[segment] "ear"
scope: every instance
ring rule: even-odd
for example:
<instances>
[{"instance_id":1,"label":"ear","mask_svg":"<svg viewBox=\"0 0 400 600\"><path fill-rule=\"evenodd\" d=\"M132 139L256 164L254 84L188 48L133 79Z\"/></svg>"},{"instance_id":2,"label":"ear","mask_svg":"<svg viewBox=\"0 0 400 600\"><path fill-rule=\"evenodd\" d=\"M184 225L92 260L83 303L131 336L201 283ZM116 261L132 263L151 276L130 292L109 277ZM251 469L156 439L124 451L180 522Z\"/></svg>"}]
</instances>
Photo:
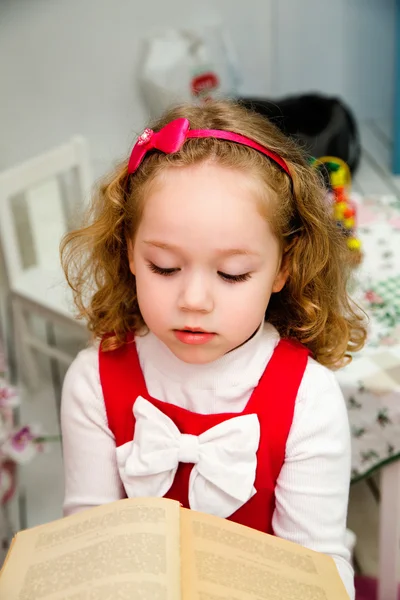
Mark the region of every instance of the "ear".
<instances>
[{"instance_id":1,"label":"ear","mask_svg":"<svg viewBox=\"0 0 400 600\"><path fill-rule=\"evenodd\" d=\"M130 270L133 275L135 275L135 271L134 252L134 245L132 240L131 239L127 239L128 258Z\"/></svg>"},{"instance_id":2,"label":"ear","mask_svg":"<svg viewBox=\"0 0 400 600\"><path fill-rule=\"evenodd\" d=\"M280 268L275 278L272 288L272 293L276 293L281 291L286 283L289 276L289 267L288 262L284 257L281 264Z\"/></svg>"},{"instance_id":3,"label":"ear","mask_svg":"<svg viewBox=\"0 0 400 600\"><path fill-rule=\"evenodd\" d=\"M278 274L275 279L272 289L272 292L275 293L280 292L283 288L288 278L289 274L288 270L286 269L284 270L280 270Z\"/></svg>"}]
</instances>

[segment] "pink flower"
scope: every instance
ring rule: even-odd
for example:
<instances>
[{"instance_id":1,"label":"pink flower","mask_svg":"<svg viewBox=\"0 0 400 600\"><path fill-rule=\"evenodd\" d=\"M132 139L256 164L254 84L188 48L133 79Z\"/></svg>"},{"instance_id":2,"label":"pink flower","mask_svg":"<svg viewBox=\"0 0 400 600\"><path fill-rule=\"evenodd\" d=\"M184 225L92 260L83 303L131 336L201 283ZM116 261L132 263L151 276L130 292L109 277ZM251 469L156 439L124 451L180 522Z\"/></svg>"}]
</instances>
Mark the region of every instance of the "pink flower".
<instances>
[{"instance_id":1,"label":"pink flower","mask_svg":"<svg viewBox=\"0 0 400 600\"><path fill-rule=\"evenodd\" d=\"M6 366L5 357L0 344L0 505L9 501L13 495L16 483L15 473L17 464L25 464L31 461L38 453L46 450L48 442L59 441L59 436L45 436L40 427L33 425L16 427L14 421L14 408L19 405L18 391L5 380Z\"/></svg>"},{"instance_id":2,"label":"pink flower","mask_svg":"<svg viewBox=\"0 0 400 600\"><path fill-rule=\"evenodd\" d=\"M11 444L14 449L18 451L23 451L26 447L29 444L33 441L35 436L32 433L29 426L25 426L11 436Z\"/></svg>"},{"instance_id":3,"label":"pink flower","mask_svg":"<svg viewBox=\"0 0 400 600\"><path fill-rule=\"evenodd\" d=\"M14 407L18 405L18 400L16 390L12 387L8 385L5 381L0 379L0 409Z\"/></svg>"},{"instance_id":4,"label":"pink flower","mask_svg":"<svg viewBox=\"0 0 400 600\"><path fill-rule=\"evenodd\" d=\"M374 304L383 304L384 302L383 298L381 297L372 290L367 290L369 291L365 292L365 299L371 303Z\"/></svg>"},{"instance_id":5,"label":"pink flower","mask_svg":"<svg viewBox=\"0 0 400 600\"><path fill-rule=\"evenodd\" d=\"M26 426L10 432L6 439L0 446L0 452L9 459L19 464L26 464L36 456L39 450L40 444L36 443L37 434L32 427Z\"/></svg>"}]
</instances>

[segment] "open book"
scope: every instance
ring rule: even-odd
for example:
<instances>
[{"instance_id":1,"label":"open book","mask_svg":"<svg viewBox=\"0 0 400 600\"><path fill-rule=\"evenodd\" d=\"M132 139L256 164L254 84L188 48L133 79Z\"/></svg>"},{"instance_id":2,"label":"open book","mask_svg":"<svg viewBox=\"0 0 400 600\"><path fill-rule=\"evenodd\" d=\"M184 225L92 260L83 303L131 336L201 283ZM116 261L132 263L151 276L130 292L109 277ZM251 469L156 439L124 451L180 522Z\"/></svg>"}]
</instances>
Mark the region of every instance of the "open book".
<instances>
[{"instance_id":1,"label":"open book","mask_svg":"<svg viewBox=\"0 0 400 600\"><path fill-rule=\"evenodd\" d=\"M165 499L124 499L18 533L13 542L0 575L0 600L276 600L349 600L332 558L226 520L181 508L178 502Z\"/></svg>"}]
</instances>

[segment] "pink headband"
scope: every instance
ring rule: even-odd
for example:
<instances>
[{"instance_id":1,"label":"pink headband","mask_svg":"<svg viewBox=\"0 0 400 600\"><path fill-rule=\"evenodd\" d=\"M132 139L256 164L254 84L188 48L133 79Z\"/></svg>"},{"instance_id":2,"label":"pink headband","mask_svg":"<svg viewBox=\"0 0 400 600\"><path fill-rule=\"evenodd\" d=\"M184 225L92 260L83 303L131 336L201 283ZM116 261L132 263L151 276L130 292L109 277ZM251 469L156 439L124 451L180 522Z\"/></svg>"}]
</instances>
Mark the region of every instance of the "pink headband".
<instances>
[{"instance_id":1,"label":"pink headband","mask_svg":"<svg viewBox=\"0 0 400 600\"><path fill-rule=\"evenodd\" d=\"M158 132L154 132L150 129L145 129L138 139L132 151L128 165L128 173L134 173L138 168L149 150L155 149L167 154L178 152L182 147L187 138L207 138L211 137L224 140L235 142L254 149L266 155L276 163L291 177L288 167L284 159L272 151L252 140L244 136L229 131L208 129L189 130L190 124L188 119L182 118L170 122Z\"/></svg>"}]
</instances>

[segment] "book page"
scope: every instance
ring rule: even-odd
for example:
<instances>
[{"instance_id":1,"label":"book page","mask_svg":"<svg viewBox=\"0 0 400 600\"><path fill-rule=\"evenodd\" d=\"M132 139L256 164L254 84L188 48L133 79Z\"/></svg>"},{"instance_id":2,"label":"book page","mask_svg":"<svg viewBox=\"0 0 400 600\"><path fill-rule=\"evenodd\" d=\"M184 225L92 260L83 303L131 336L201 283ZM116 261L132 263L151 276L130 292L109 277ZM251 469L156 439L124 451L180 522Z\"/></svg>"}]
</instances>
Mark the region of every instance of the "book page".
<instances>
[{"instance_id":1,"label":"book page","mask_svg":"<svg viewBox=\"0 0 400 600\"><path fill-rule=\"evenodd\" d=\"M0 598L6 600L132 600L180 600L180 512L179 503L162 499L127 499L91 509L66 518L19 533L16 537L0 576Z\"/></svg>"},{"instance_id":2,"label":"book page","mask_svg":"<svg viewBox=\"0 0 400 600\"><path fill-rule=\"evenodd\" d=\"M182 564L182 600L348 600L348 596L332 558L312 551L292 543L225 520L187 510L181 508Z\"/></svg>"}]
</instances>

